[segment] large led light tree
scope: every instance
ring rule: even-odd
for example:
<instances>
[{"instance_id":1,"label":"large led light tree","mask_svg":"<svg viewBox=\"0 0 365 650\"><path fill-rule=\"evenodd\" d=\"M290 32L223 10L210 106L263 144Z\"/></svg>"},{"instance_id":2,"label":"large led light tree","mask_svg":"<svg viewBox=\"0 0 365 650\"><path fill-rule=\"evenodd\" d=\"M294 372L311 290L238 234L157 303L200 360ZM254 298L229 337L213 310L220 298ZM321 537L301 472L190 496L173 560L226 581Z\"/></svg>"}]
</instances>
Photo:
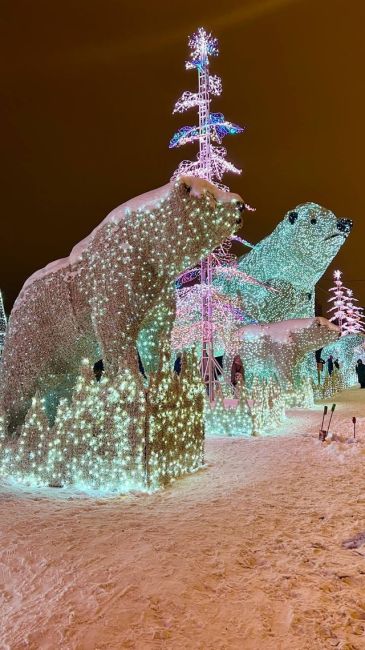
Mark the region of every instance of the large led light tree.
<instances>
[{"instance_id":1,"label":"large led light tree","mask_svg":"<svg viewBox=\"0 0 365 650\"><path fill-rule=\"evenodd\" d=\"M211 96L219 96L222 91L222 85L220 77L209 73L209 57L218 55L218 40L200 27L189 39L190 57L186 63L186 69L196 69L198 74L198 92L185 91L175 105L174 112L183 112L191 108L198 108L199 125L181 127L170 140L169 148L174 148L189 143L197 142L199 146L199 151L195 161L182 161L172 177L177 178L184 175L196 176L208 180L223 189L228 190L221 182L224 173L229 172L237 173L241 171L226 159L226 150L222 145L222 138L228 134L236 134L242 132L243 128L230 122L226 121L222 113L214 113L210 111ZM214 401L214 384L215 368L220 372L220 368L214 357L213 334L213 325L212 278L215 259L211 256L201 261L201 283L202 343L202 376L207 386L210 402Z\"/></svg>"}]
</instances>

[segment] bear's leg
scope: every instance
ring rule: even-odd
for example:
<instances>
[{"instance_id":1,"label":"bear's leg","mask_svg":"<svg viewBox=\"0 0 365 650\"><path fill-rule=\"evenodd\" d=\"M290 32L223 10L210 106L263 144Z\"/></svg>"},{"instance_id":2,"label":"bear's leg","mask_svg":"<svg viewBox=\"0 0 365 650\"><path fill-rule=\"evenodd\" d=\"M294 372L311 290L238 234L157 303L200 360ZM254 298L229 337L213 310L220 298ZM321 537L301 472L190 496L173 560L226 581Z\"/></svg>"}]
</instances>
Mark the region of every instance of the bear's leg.
<instances>
[{"instance_id":1,"label":"bear's leg","mask_svg":"<svg viewBox=\"0 0 365 650\"><path fill-rule=\"evenodd\" d=\"M147 373L154 372L158 370L160 359L161 345L163 341L170 337L171 331L171 308L159 305L150 311L142 326L137 339L137 346L144 368Z\"/></svg>"},{"instance_id":2,"label":"bear's leg","mask_svg":"<svg viewBox=\"0 0 365 650\"><path fill-rule=\"evenodd\" d=\"M148 313L144 320L137 339L137 347L142 360L143 365L147 373L157 371L160 363L161 351L165 342L170 344L171 332L175 316L175 296L172 290L159 297L155 305Z\"/></svg>"},{"instance_id":3,"label":"bear's leg","mask_svg":"<svg viewBox=\"0 0 365 650\"><path fill-rule=\"evenodd\" d=\"M2 406L4 413L6 433L10 436L20 434L20 429L23 424L27 413L31 405L33 396L35 396L37 388L37 380L24 386L20 387L16 387L9 384L4 392L2 400Z\"/></svg>"},{"instance_id":4,"label":"bear's leg","mask_svg":"<svg viewBox=\"0 0 365 650\"><path fill-rule=\"evenodd\" d=\"M73 392L77 379L77 374L66 373L68 374L62 374L52 378L52 386L46 387L42 387L42 393L44 396L46 413L50 426L54 425L55 420L59 404L62 399L71 400Z\"/></svg>"},{"instance_id":5,"label":"bear's leg","mask_svg":"<svg viewBox=\"0 0 365 650\"><path fill-rule=\"evenodd\" d=\"M118 310L110 298L109 309L104 311L96 310L92 317L95 338L101 350L106 375L112 377L117 375L121 369L128 367L133 373L138 372L138 364L137 347L140 354L143 365L146 371L155 370L159 366L161 343L169 340L175 313L175 295L173 283L163 287L150 307L145 304L138 308L132 302L127 304L125 297L123 312ZM115 304L115 295L113 299Z\"/></svg>"},{"instance_id":6,"label":"bear's leg","mask_svg":"<svg viewBox=\"0 0 365 650\"><path fill-rule=\"evenodd\" d=\"M37 378L32 382L22 386L21 391L14 389L12 395L5 393L3 402L8 433L12 435L16 433L20 433L20 429L24 423L28 411L31 405L33 397L37 394L45 400L45 406L48 419L51 426L53 426L60 400L64 398L70 399L77 379L77 375L70 373L57 375L52 374L48 378L43 376L41 383Z\"/></svg>"},{"instance_id":7,"label":"bear's leg","mask_svg":"<svg viewBox=\"0 0 365 650\"><path fill-rule=\"evenodd\" d=\"M128 310L126 309L126 314L116 313L117 312L98 313L93 317L94 334L100 353L100 357L103 361L105 375L110 378L116 377L121 370L125 368L129 368L133 374L139 373L136 341L138 328L138 317L134 315L127 319Z\"/></svg>"}]
</instances>

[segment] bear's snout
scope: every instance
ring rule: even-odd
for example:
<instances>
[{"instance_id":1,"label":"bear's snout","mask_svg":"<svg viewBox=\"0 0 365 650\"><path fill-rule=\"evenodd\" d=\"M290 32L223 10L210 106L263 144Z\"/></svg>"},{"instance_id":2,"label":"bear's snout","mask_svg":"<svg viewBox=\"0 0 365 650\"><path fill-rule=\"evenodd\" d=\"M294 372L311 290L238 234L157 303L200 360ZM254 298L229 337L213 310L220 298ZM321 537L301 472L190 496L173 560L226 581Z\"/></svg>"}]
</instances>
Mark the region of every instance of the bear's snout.
<instances>
[{"instance_id":1,"label":"bear's snout","mask_svg":"<svg viewBox=\"0 0 365 650\"><path fill-rule=\"evenodd\" d=\"M341 232L346 233L344 234L349 234L352 228L353 224L353 223L350 219L346 219L342 218L337 220L337 229Z\"/></svg>"}]
</instances>

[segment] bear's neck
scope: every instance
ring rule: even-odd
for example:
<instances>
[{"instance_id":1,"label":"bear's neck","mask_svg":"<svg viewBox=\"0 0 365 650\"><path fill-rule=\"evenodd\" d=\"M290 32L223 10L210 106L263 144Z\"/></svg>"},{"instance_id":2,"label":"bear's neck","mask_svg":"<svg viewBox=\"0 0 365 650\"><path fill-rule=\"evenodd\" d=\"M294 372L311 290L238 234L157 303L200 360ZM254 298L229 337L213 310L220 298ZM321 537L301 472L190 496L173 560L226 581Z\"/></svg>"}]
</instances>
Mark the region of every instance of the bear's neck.
<instances>
[{"instance_id":1,"label":"bear's neck","mask_svg":"<svg viewBox=\"0 0 365 650\"><path fill-rule=\"evenodd\" d=\"M244 272L263 282L267 282L271 279L288 282L302 291L312 291L315 284L321 276L322 272L314 274L313 269L308 267L304 268L302 262L292 255L288 249L283 248L282 236L275 230L271 235L263 240L251 251L239 261L239 269Z\"/></svg>"}]
</instances>

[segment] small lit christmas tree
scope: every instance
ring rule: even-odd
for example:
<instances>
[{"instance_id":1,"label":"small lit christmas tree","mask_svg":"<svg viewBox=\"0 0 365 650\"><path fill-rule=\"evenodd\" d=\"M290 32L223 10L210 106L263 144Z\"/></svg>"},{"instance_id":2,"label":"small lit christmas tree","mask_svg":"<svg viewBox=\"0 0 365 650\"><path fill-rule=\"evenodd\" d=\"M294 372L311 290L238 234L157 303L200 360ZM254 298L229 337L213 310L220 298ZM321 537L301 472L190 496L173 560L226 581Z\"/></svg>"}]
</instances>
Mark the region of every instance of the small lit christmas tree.
<instances>
[{"instance_id":1,"label":"small lit christmas tree","mask_svg":"<svg viewBox=\"0 0 365 650\"><path fill-rule=\"evenodd\" d=\"M364 331L364 313L362 308L353 303L358 302L356 298L354 298L352 290L348 289L346 293L346 298L347 300L345 310L345 315L342 328L344 334L352 334L362 332Z\"/></svg>"},{"instance_id":2,"label":"small lit christmas tree","mask_svg":"<svg viewBox=\"0 0 365 650\"><path fill-rule=\"evenodd\" d=\"M328 310L329 314L333 314L329 317L330 322L335 322L341 330L341 334L343 331L343 323L346 316L346 310L348 298L347 295L347 288L343 284L341 279L342 273L340 270L335 270L333 275L335 284L335 286L330 288L329 292L333 295L329 299L328 303L333 303L333 306Z\"/></svg>"}]
</instances>

